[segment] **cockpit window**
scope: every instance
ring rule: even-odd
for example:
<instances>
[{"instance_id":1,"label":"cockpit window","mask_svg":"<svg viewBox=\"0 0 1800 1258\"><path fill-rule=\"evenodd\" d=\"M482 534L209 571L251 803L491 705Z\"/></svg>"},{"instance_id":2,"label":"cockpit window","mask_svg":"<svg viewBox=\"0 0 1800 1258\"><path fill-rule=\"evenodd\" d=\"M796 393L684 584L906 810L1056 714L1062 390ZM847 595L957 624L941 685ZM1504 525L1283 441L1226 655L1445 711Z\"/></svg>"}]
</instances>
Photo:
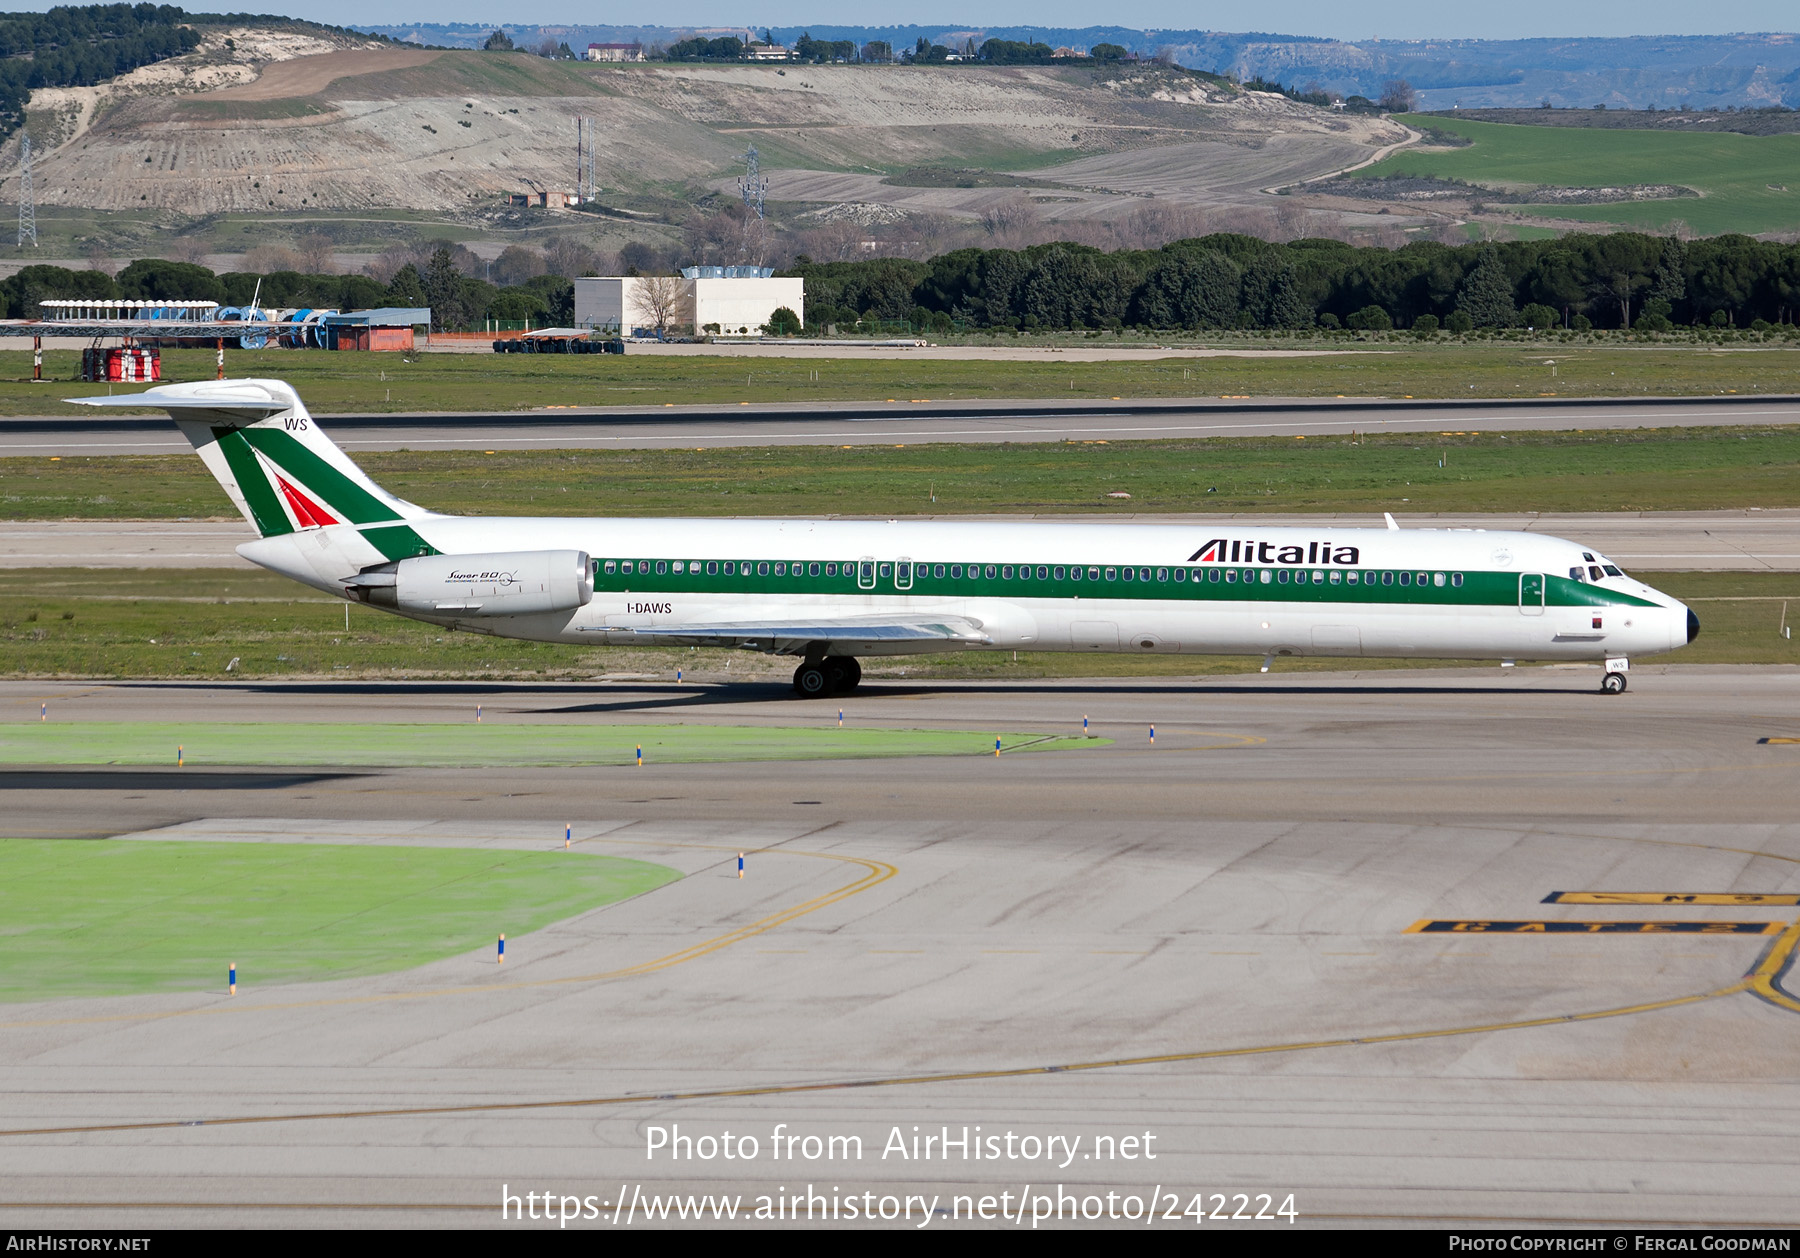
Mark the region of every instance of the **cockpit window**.
<instances>
[{"instance_id":1,"label":"cockpit window","mask_svg":"<svg viewBox=\"0 0 1800 1258\"><path fill-rule=\"evenodd\" d=\"M1594 554L1587 552L1583 552L1582 558L1589 563L1594 563L1596 558Z\"/></svg>"},{"instance_id":2,"label":"cockpit window","mask_svg":"<svg viewBox=\"0 0 1800 1258\"><path fill-rule=\"evenodd\" d=\"M1593 565L1588 568L1589 577L1594 581L1603 580L1604 574L1598 565Z\"/></svg>"},{"instance_id":3,"label":"cockpit window","mask_svg":"<svg viewBox=\"0 0 1800 1258\"><path fill-rule=\"evenodd\" d=\"M1584 568L1578 565L1570 567L1569 572L1570 578L1576 581L1585 581L1586 577Z\"/></svg>"},{"instance_id":4,"label":"cockpit window","mask_svg":"<svg viewBox=\"0 0 1800 1258\"><path fill-rule=\"evenodd\" d=\"M1606 574L1611 577L1622 577L1623 573L1617 566L1610 564L1605 564L1603 567Z\"/></svg>"}]
</instances>

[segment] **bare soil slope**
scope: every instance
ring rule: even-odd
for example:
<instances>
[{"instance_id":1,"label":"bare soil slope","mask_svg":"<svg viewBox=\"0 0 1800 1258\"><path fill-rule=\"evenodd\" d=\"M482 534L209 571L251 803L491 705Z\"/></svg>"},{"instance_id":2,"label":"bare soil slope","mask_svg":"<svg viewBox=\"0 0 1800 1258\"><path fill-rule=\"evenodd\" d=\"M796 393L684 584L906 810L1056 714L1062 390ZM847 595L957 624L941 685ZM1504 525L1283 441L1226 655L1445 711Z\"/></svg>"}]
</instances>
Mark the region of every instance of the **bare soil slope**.
<instances>
[{"instance_id":1,"label":"bare soil slope","mask_svg":"<svg viewBox=\"0 0 1800 1258\"><path fill-rule=\"evenodd\" d=\"M159 209L187 216L228 211L381 208L444 212L484 210L509 190L573 187L577 116L600 121L596 175L609 192L678 202L694 187L730 188L742 151L754 142L772 179L772 200L884 202L961 214L977 213L994 190L898 187L884 183L888 174L922 166L1017 170L1062 166L1047 179L1072 184L1059 208L1082 217L1129 212L1146 196L1238 200L1256 188L1340 169L1405 134L1384 120L1346 118L1263 94L1219 88L1188 74L1151 67L1113 74L1049 67L588 66L525 55L402 49L345 39L342 46L260 47L258 60L225 50L216 46L101 88L38 94L32 108L39 203L109 210ZM16 191L16 177L0 183L0 199Z\"/></svg>"}]
</instances>

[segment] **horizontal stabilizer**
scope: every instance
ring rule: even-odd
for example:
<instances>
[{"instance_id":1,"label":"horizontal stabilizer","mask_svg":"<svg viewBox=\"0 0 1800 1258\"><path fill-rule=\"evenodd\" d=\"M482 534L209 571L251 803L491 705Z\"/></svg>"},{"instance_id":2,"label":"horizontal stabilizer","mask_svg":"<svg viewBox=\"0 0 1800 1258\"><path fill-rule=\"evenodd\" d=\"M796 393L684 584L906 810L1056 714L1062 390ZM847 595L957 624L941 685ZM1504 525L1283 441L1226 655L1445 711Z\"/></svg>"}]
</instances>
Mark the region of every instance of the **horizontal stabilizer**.
<instances>
[{"instance_id":1,"label":"horizontal stabilizer","mask_svg":"<svg viewBox=\"0 0 1800 1258\"><path fill-rule=\"evenodd\" d=\"M281 381L231 380L162 385L137 393L65 399L70 403L97 407L240 411L274 414L295 408L299 401L295 392Z\"/></svg>"}]
</instances>

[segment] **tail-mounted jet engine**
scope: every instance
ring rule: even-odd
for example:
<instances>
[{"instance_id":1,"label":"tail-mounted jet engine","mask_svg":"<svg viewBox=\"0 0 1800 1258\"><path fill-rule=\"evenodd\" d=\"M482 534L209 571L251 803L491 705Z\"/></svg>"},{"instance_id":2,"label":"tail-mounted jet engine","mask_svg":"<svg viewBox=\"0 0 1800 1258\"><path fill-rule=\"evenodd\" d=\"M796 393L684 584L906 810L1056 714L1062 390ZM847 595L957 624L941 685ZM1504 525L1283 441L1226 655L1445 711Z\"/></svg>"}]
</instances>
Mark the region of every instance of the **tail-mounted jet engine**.
<instances>
[{"instance_id":1,"label":"tail-mounted jet engine","mask_svg":"<svg viewBox=\"0 0 1800 1258\"><path fill-rule=\"evenodd\" d=\"M592 601L593 581L589 555L580 551L558 550L468 555L439 555L410 558L369 569L345 581L346 595L375 606L426 615L507 616L572 611Z\"/></svg>"}]
</instances>

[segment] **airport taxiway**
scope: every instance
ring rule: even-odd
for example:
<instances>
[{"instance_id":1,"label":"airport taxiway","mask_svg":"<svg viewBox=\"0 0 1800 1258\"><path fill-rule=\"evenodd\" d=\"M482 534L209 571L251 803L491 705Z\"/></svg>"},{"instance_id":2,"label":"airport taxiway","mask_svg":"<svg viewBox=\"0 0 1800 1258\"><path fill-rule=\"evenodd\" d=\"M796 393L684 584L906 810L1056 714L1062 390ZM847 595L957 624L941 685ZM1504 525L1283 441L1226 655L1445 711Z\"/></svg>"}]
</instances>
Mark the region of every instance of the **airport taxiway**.
<instances>
[{"instance_id":1,"label":"airport taxiway","mask_svg":"<svg viewBox=\"0 0 1800 1258\"><path fill-rule=\"evenodd\" d=\"M871 403L694 405L653 408L578 407L497 413L319 415L320 424L347 450L683 448L687 447L1155 440L1360 433L1506 432L1784 424L1800 423L1800 397L1486 399L1456 402L1391 399L1217 399L946 402L920 398ZM65 414L0 418L0 458L187 452L188 445L164 416L96 415L71 406Z\"/></svg>"},{"instance_id":2,"label":"airport taxiway","mask_svg":"<svg viewBox=\"0 0 1800 1258\"><path fill-rule=\"evenodd\" d=\"M1784 974L1800 939L1800 907L1543 904L1552 891L1800 893L1800 747L1757 741L1800 734L1800 669L1642 666L1620 698L1593 694L1597 671L1568 668L1209 678L1192 682L877 683L842 704L852 724L1069 730L1086 714L1111 746L1031 756L588 769L346 771L110 770L0 773L12 835L147 835L195 842L560 845L566 821L584 848L662 861L689 875L664 889L511 940L503 972L487 950L375 979L218 992L1 1005L3 1219L10 1225L498 1225L502 1187L576 1195L687 1191L955 1196L1039 1191L1293 1193L1302 1221L1800 1224L1790 1171L1800 1158L1800 1007ZM58 720L288 720L318 746L332 721L485 719L606 726L635 720L789 724L836 717L771 687L4 683L0 719L33 721L47 699ZM882 1158L892 1132L918 1126L1081 1139L1068 1162ZM1779 934L1406 933L1419 920L1768 921ZM646 1160L648 1129L678 1123L686 1135L757 1135L756 1159ZM768 1138L784 1122L789 1133L861 1137L861 1160L772 1160ZM1155 1160L1093 1159L1093 1136L1155 1134Z\"/></svg>"}]
</instances>

